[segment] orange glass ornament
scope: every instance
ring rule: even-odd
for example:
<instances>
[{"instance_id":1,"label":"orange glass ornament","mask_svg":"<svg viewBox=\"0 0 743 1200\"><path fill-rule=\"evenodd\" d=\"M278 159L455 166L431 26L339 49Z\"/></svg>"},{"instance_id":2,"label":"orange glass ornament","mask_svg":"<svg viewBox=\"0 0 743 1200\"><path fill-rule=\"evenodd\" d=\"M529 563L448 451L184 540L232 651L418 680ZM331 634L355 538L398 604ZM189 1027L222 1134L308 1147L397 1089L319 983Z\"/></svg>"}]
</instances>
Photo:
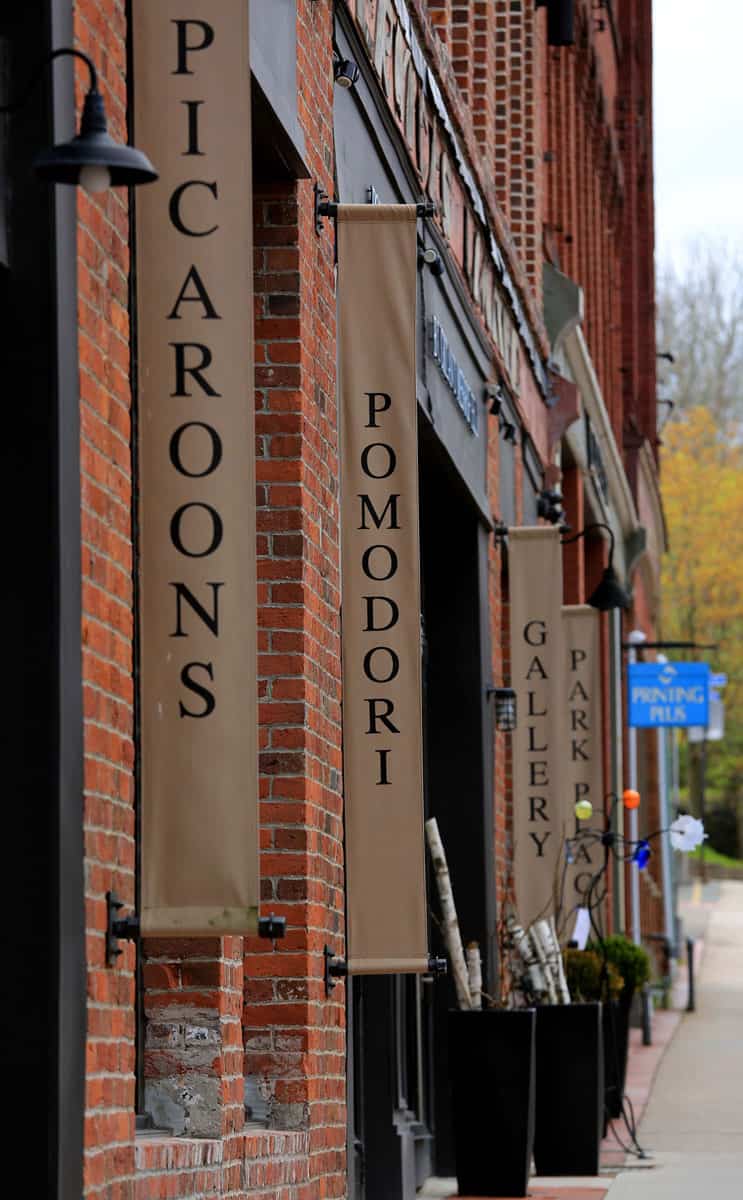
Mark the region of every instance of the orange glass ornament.
<instances>
[{"instance_id":1,"label":"orange glass ornament","mask_svg":"<svg viewBox=\"0 0 743 1200\"><path fill-rule=\"evenodd\" d=\"M636 810L640 805L641 799L640 794L638 791L631 789L625 789L622 797L624 808L630 810Z\"/></svg>"}]
</instances>

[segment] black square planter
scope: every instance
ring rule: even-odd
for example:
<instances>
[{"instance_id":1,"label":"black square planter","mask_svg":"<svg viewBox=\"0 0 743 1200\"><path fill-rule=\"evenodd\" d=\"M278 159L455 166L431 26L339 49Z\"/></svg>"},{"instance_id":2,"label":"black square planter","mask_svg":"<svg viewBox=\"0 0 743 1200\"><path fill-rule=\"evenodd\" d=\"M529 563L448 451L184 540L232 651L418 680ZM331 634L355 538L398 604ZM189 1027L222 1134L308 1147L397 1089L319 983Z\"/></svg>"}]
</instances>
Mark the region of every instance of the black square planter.
<instances>
[{"instance_id":1,"label":"black square planter","mask_svg":"<svg viewBox=\"0 0 743 1200\"><path fill-rule=\"evenodd\" d=\"M598 1175L604 1111L604 1067L602 1033L602 1005L597 1003L546 1005L536 1009L536 1113L534 1153L537 1175Z\"/></svg>"},{"instance_id":2,"label":"black square planter","mask_svg":"<svg viewBox=\"0 0 743 1200\"><path fill-rule=\"evenodd\" d=\"M451 1011L449 1015L449 1049L456 1169L460 1195L513 1197L526 1196L533 1148L535 1109L535 1009L498 1010Z\"/></svg>"}]
</instances>

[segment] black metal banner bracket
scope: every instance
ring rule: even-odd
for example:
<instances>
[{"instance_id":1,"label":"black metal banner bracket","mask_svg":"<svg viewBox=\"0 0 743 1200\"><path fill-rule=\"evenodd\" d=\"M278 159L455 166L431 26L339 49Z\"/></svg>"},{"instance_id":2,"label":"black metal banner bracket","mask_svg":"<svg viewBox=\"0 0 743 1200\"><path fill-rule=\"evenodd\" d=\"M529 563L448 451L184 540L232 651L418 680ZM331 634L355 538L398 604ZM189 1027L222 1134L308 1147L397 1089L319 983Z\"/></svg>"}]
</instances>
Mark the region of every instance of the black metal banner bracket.
<instances>
[{"instance_id":1,"label":"black metal banner bracket","mask_svg":"<svg viewBox=\"0 0 743 1200\"><path fill-rule=\"evenodd\" d=\"M316 181L314 187L314 221L316 234L321 235L324 227L323 222L325 218L335 220L337 216L338 204L330 200L327 193ZM421 201L416 204L416 212L418 217L424 219L433 217L437 210L435 202Z\"/></svg>"},{"instance_id":2,"label":"black metal banner bracket","mask_svg":"<svg viewBox=\"0 0 743 1200\"><path fill-rule=\"evenodd\" d=\"M347 961L337 956L329 945L324 946L324 979L326 996L330 995L336 986L339 978L346 978L349 973ZM445 976L448 970L447 960L442 957L430 956L428 960L427 973L435 978Z\"/></svg>"},{"instance_id":3,"label":"black metal banner bracket","mask_svg":"<svg viewBox=\"0 0 743 1200\"><path fill-rule=\"evenodd\" d=\"M284 938L286 933L286 918L277 916L272 913L267 916L259 918L258 925L258 934L260 938L267 939L274 941Z\"/></svg>"},{"instance_id":4,"label":"black metal banner bracket","mask_svg":"<svg viewBox=\"0 0 743 1200\"><path fill-rule=\"evenodd\" d=\"M325 993L328 997L336 986L339 978L346 978L348 972L346 960L335 955L333 948L326 944L324 948L324 975Z\"/></svg>"},{"instance_id":5,"label":"black metal banner bracket","mask_svg":"<svg viewBox=\"0 0 743 1200\"><path fill-rule=\"evenodd\" d=\"M124 906L124 901L120 900L114 891L108 891L106 895L107 913L106 940L106 966L115 965L116 959L124 952L119 946L119 940L137 940L140 935L140 924L139 917L132 913L123 918L116 915Z\"/></svg>"}]
</instances>

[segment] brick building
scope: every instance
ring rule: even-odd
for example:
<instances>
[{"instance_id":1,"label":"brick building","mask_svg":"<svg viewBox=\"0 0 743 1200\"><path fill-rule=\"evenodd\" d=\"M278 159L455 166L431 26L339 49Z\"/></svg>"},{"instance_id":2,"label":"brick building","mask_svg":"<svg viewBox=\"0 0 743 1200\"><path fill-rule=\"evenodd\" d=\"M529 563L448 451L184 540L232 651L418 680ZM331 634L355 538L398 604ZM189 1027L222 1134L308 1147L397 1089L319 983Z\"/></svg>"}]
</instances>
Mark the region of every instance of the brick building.
<instances>
[{"instance_id":1,"label":"brick building","mask_svg":"<svg viewBox=\"0 0 743 1200\"><path fill-rule=\"evenodd\" d=\"M356 975L326 992L324 947L343 957L345 900L341 629L341 531L335 225L316 216L317 190L344 204L435 202L436 216L418 223L417 375L426 815L436 815L449 856L462 929L483 948L487 992L497 992L497 923L513 850L512 752L509 736L494 729L491 688L509 682L509 554L500 529L565 518L576 532L597 521L613 532L617 573L633 593L633 610L601 615L604 792L625 787L628 744L623 718L623 643L629 630L656 631L663 520L658 494L655 401L650 13L642 0L459 3L449 0L250 0L257 616L257 754L261 913L286 919L286 934L274 941L244 932L122 940L116 957L107 956L107 893L116 892L128 914L140 910L142 865L142 648L140 614L143 450L147 436L140 311L148 263L137 259L138 190L47 187L30 170L37 149L70 136L88 84L84 65L60 58L17 108L14 103L51 49L76 46L95 62L112 136L149 152L134 118L140 67L132 32L142 0L40 0L2 13L1 103L15 106L2 120L0 230L4 373L17 382L2 472L21 571L11 573L25 633L8 651L24 689L6 719L25 746L20 803L10 806L11 843L24 849L11 873L27 913L7 939L19 976L6 1002L4 1052L26 1112L38 1106L39 1075L50 1084L48 1195L113 1200L177 1197L411 1197L426 1176L454 1173L445 1025L453 985L424 973ZM607 540L597 531L564 548L564 603L585 604L607 563ZM656 746L648 735L637 750L647 828L657 828ZM643 933L664 931L660 876L653 867L640 895ZM634 875L613 878L613 926L632 928ZM161 2L169 21L208 25L211 6ZM360 69L352 88L334 83L334 63L348 62ZM198 157L197 100L190 99L189 152ZM20 999L28 1041L16 1038ZM429 949L442 953L433 919Z\"/></svg>"}]
</instances>

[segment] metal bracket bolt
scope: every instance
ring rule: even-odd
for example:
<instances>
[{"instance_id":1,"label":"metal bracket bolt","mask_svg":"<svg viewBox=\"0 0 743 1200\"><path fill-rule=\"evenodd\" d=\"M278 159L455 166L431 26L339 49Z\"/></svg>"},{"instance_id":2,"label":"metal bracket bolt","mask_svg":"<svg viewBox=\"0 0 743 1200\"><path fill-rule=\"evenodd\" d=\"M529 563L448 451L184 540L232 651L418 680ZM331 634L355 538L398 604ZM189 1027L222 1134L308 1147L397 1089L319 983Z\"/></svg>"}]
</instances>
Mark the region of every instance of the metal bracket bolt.
<instances>
[{"instance_id":1,"label":"metal bracket bolt","mask_svg":"<svg viewBox=\"0 0 743 1200\"><path fill-rule=\"evenodd\" d=\"M334 220L337 216L338 203L330 201L327 192L315 181L314 188L314 222L316 234L320 235L324 229L323 220L327 218ZM436 203L429 201L421 201L416 204L417 217L425 219L432 217L437 213Z\"/></svg>"},{"instance_id":2,"label":"metal bracket bolt","mask_svg":"<svg viewBox=\"0 0 743 1200\"><path fill-rule=\"evenodd\" d=\"M114 965L116 960L124 951L119 946L119 940L138 940L140 933L140 924L139 917L132 913L122 918L116 915L124 906L125 902L120 899L114 891L108 891L106 895L107 913L106 940L106 962L108 966Z\"/></svg>"}]
</instances>

